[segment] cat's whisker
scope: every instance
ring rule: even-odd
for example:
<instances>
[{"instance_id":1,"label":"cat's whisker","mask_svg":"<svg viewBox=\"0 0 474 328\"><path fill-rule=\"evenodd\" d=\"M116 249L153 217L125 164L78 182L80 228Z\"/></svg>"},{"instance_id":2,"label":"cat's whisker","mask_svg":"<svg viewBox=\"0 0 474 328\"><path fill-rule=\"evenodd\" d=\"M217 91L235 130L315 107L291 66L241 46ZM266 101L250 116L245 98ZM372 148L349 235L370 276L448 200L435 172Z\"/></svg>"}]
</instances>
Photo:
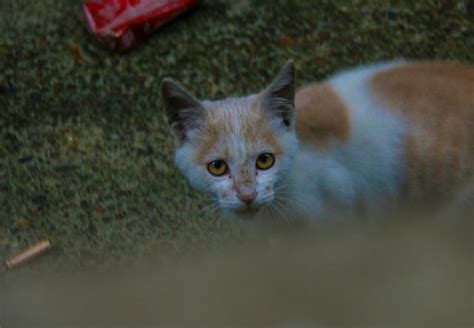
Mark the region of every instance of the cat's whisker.
<instances>
[{"instance_id":1,"label":"cat's whisker","mask_svg":"<svg viewBox=\"0 0 474 328\"><path fill-rule=\"evenodd\" d=\"M303 208L307 207L307 204L303 199L304 194L301 192L289 192L287 193L277 193L275 196L274 200L279 203L280 203L289 217L294 218L294 212L289 208L287 204L293 204L292 208Z\"/></svg>"},{"instance_id":2,"label":"cat's whisker","mask_svg":"<svg viewBox=\"0 0 474 328\"><path fill-rule=\"evenodd\" d=\"M218 203L217 202L213 202L201 208L202 213L203 211L204 217L204 218L209 219L217 220L221 213L221 209Z\"/></svg>"},{"instance_id":3,"label":"cat's whisker","mask_svg":"<svg viewBox=\"0 0 474 328\"><path fill-rule=\"evenodd\" d=\"M301 200L300 196L303 196L303 193L301 193L293 191L282 191L278 192L275 192L275 194L274 198L278 200L286 203L290 203L303 204Z\"/></svg>"},{"instance_id":4,"label":"cat's whisker","mask_svg":"<svg viewBox=\"0 0 474 328\"><path fill-rule=\"evenodd\" d=\"M286 189L286 188L279 187L274 189L275 195L276 197L280 196L284 196L288 197L289 196L292 198L296 198L299 196L303 196L304 194L305 193L295 190L291 190L290 188Z\"/></svg>"},{"instance_id":5,"label":"cat's whisker","mask_svg":"<svg viewBox=\"0 0 474 328\"><path fill-rule=\"evenodd\" d=\"M275 196L276 199L285 203L289 204L293 203L297 205L304 205L305 203L300 196L303 196L303 194L299 194L299 195L294 193L290 193L286 195L283 194Z\"/></svg>"},{"instance_id":6,"label":"cat's whisker","mask_svg":"<svg viewBox=\"0 0 474 328\"><path fill-rule=\"evenodd\" d=\"M287 209L281 201L277 199L274 199L271 204L275 209L277 212L278 216L282 219L287 223L289 223L288 215L288 211Z\"/></svg>"},{"instance_id":7,"label":"cat's whisker","mask_svg":"<svg viewBox=\"0 0 474 328\"><path fill-rule=\"evenodd\" d=\"M211 210L214 210L217 206L217 204L215 203L211 203L201 208L201 211L207 212Z\"/></svg>"},{"instance_id":8,"label":"cat's whisker","mask_svg":"<svg viewBox=\"0 0 474 328\"><path fill-rule=\"evenodd\" d=\"M280 219L282 217L278 209L275 204L275 203L271 202L273 203L269 203L267 208L269 209L271 217L277 217L275 218Z\"/></svg>"},{"instance_id":9,"label":"cat's whisker","mask_svg":"<svg viewBox=\"0 0 474 328\"><path fill-rule=\"evenodd\" d=\"M275 195L275 197L280 198L285 195L284 199L289 198L296 200L296 201L301 197L305 195L303 192L297 190L293 190L290 188L285 189L279 186L280 187L278 187L274 189Z\"/></svg>"}]
</instances>

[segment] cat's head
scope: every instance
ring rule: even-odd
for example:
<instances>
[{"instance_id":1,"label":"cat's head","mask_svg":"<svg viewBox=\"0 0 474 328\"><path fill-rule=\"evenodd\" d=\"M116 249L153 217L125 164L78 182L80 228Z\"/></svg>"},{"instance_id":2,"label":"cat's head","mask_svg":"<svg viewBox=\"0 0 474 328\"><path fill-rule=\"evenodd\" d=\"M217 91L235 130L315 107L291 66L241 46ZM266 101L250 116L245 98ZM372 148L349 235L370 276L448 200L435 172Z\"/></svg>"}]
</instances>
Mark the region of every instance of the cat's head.
<instances>
[{"instance_id":1,"label":"cat's head","mask_svg":"<svg viewBox=\"0 0 474 328\"><path fill-rule=\"evenodd\" d=\"M294 107L295 85L295 70L292 62L288 61L281 69L274 81L262 92L243 97L235 97L212 101L200 101L195 98L180 85L172 80L166 78L162 83L162 95L171 129L176 141L175 163L194 187L210 195L218 204L220 208L244 218L252 217L261 208L272 205L279 188L284 188L285 180L291 169L293 158L297 150L297 140L295 132L295 111Z\"/></svg>"}]
</instances>

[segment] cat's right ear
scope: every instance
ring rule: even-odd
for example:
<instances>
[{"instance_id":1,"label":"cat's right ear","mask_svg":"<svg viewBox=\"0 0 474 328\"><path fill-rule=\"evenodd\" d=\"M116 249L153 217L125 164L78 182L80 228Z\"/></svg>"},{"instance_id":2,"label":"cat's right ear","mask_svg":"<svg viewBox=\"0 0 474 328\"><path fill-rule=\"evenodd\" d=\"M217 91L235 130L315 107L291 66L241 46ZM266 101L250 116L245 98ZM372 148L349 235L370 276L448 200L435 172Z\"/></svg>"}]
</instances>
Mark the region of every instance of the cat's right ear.
<instances>
[{"instance_id":1,"label":"cat's right ear","mask_svg":"<svg viewBox=\"0 0 474 328\"><path fill-rule=\"evenodd\" d=\"M288 60L280 70L277 76L267 89L263 93L263 104L271 113L279 118L286 127L294 126L295 120L294 97L295 99L295 68L292 60Z\"/></svg>"},{"instance_id":2,"label":"cat's right ear","mask_svg":"<svg viewBox=\"0 0 474 328\"><path fill-rule=\"evenodd\" d=\"M181 143L185 141L187 137L187 132L199 125L204 109L199 101L195 98L183 87L177 82L168 78L164 78L161 84L161 92L164 103L167 118L175 138Z\"/></svg>"}]
</instances>

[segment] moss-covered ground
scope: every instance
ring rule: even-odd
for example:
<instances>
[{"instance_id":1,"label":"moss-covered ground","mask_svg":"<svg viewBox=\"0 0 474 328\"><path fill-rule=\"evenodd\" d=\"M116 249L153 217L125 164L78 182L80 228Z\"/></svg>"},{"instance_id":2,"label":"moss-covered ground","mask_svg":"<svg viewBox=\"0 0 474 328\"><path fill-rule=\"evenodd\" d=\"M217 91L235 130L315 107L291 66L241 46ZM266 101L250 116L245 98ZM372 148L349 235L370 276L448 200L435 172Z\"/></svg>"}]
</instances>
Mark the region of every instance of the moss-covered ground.
<instances>
[{"instance_id":1,"label":"moss-covered ground","mask_svg":"<svg viewBox=\"0 0 474 328\"><path fill-rule=\"evenodd\" d=\"M213 98L250 92L261 89L288 58L293 58L298 69L298 85L324 78L335 71L348 66L395 58L436 59L474 63L474 1L412 1L403 5L388 1L304 1L274 0L204 1L200 7L160 29L133 51L121 55L110 53L85 30L80 14L80 0L1 0L0 8L0 260L41 239L49 239L55 247L51 254L35 264L71 268L95 267L161 252L184 253L217 245L240 236L241 232L233 225L216 219L206 208L208 202L190 187L174 167L172 160L172 141L165 124L159 91L160 80L167 75L179 80L199 97Z\"/></svg>"}]
</instances>

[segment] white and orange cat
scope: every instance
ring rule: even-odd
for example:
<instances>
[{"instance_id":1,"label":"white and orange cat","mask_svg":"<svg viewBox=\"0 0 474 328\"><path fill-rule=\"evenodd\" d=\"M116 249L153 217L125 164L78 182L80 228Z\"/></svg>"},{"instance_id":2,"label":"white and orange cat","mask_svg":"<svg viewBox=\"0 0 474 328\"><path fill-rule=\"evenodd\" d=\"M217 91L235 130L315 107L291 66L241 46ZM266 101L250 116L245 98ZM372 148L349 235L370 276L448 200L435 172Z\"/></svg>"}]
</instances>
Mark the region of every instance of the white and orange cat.
<instances>
[{"instance_id":1,"label":"white and orange cat","mask_svg":"<svg viewBox=\"0 0 474 328\"><path fill-rule=\"evenodd\" d=\"M198 101L177 83L170 79L165 79L162 84L162 93L169 122L177 141L175 160L177 166L193 186L207 193L215 200L226 215L243 219L259 218L276 220L280 219L303 218L311 221L363 215L374 216L405 205L418 205L441 209L445 207L473 208L474 198L474 68L458 64L413 62L391 62L362 67L338 73L322 83L309 85L295 91L295 68L290 60L282 68L275 80L262 92L242 97L234 97L213 101Z\"/></svg>"}]
</instances>

